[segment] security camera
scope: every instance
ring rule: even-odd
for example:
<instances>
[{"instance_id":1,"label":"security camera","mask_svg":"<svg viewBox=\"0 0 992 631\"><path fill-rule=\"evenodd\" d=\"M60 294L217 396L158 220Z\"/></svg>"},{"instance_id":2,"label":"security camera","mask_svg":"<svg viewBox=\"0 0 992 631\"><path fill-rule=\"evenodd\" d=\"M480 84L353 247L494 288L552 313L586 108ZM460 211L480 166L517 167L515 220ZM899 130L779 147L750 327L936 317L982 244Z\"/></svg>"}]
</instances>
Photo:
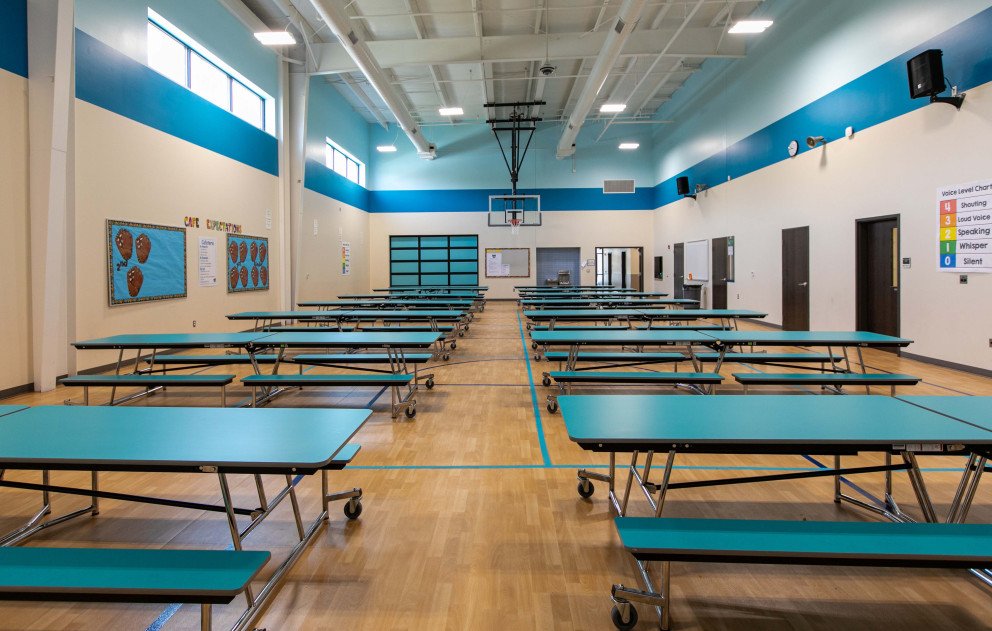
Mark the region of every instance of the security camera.
<instances>
[{"instance_id":1,"label":"security camera","mask_svg":"<svg viewBox=\"0 0 992 631\"><path fill-rule=\"evenodd\" d=\"M544 65L540 67L540 71L542 75L546 76L550 76L556 71L556 67L549 63L545 63Z\"/></svg>"},{"instance_id":2,"label":"security camera","mask_svg":"<svg viewBox=\"0 0 992 631\"><path fill-rule=\"evenodd\" d=\"M810 136L806 138L806 142L809 148L815 148L819 144L826 144L823 136Z\"/></svg>"}]
</instances>

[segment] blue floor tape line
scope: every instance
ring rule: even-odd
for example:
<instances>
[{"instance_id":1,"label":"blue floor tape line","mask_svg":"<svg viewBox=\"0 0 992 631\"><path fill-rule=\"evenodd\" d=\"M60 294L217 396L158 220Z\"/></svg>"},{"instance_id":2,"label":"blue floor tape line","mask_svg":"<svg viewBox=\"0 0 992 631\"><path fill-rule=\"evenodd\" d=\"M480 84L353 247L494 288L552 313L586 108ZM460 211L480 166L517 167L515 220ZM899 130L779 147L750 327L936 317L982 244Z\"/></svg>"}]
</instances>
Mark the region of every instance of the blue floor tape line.
<instances>
[{"instance_id":1,"label":"blue floor tape line","mask_svg":"<svg viewBox=\"0 0 992 631\"><path fill-rule=\"evenodd\" d=\"M180 609L182 605L177 603L169 605L147 628L146 631L160 631L164 626Z\"/></svg>"},{"instance_id":2,"label":"blue floor tape line","mask_svg":"<svg viewBox=\"0 0 992 631\"><path fill-rule=\"evenodd\" d=\"M551 462L545 438L538 400L531 367L527 342L519 312L517 314L517 320L523 352L523 358L526 367L536 425L543 462L545 466L550 466Z\"/></svg>"}]
</instances>

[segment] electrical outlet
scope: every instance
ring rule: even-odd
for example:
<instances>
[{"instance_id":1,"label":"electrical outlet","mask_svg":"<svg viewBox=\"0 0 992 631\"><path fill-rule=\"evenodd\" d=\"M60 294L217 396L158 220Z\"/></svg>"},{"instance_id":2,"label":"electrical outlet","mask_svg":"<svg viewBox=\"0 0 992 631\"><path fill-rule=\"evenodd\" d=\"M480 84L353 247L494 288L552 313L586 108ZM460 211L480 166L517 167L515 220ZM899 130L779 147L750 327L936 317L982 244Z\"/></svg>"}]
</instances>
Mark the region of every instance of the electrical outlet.
<instances>
[{"instance_id":1,"label":"electrical outlet","mask_svg":"<svg viewBox=\"0 0 992 631\"><path fill-rule=\"evenodd\" d=\"M962 284L968 284L968 276L966 275L960 275L959 278L959 283Z\"/></svg>"},{"instance_id":2,"label":"electrical outlet","mask_svg":"<svg viewBox=\"0 0 992 631\"><path fill-rule=\"evenodd\" d=\"M198 321L194 320L192 322L192 327L195 328L196 328L197 324L197 322Z\"/></svg>"},{"instance_id":3,"label":"electrical outlet","mask_svg":"<svg viewBox=\"0 0 992 631\"><path fill-rule=\"evenodd\" d=\"M989 347L992 348L992 338L990 338L989 341Z\"/></svg>"}]
</instances>

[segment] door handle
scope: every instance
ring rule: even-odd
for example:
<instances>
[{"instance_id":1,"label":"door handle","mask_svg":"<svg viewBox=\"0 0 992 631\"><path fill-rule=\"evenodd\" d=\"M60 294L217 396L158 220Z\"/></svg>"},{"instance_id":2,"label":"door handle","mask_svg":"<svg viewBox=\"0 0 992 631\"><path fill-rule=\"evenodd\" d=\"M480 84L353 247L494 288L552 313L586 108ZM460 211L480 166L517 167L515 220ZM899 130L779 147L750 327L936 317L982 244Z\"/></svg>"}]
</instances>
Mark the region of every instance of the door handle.
<instances>
[{"instance_id":1,"label":"door handle","mask_svg":"<svg viewBox=\"0 0 992 631\"><path fill-rule=\"evenodd\" d=\"M805 287L808 286L808 282L804 282L796 284L801 287Z\"/></svg>"}]
</instances>

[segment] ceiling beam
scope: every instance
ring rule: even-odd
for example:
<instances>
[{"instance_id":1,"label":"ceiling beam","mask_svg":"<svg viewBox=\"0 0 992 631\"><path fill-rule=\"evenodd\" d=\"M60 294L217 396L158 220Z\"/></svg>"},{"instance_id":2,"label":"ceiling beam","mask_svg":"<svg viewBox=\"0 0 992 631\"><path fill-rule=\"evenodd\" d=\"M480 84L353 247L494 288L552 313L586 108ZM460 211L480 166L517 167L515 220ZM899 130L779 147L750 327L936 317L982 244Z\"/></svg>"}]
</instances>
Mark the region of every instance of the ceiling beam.
<instances>
[{"instance_id":1,"label":"ceiling beam","mask_svg":"<svg viewBox=\"0 0 992 631\"><path fill-rule=\"evenodd\" d=\"M382 68L393 68L412 65L453 64L469 64L544 61L546 44L544 35L522 34L515 35L367 41L367 46ZM681 29L638 30L631 33L626 41L621 58L632 56L665 57L698 57L743 58L745 53L744 38L722 39L723 27L692 27ZM608 29L601 32L556 34L550 38L550 60L559 60L596 58L608 34ZM312 46L319 63L315 74L332 74L358 71L357 67L339 43L325 43Z\"/></svg>"}]
</instances>

